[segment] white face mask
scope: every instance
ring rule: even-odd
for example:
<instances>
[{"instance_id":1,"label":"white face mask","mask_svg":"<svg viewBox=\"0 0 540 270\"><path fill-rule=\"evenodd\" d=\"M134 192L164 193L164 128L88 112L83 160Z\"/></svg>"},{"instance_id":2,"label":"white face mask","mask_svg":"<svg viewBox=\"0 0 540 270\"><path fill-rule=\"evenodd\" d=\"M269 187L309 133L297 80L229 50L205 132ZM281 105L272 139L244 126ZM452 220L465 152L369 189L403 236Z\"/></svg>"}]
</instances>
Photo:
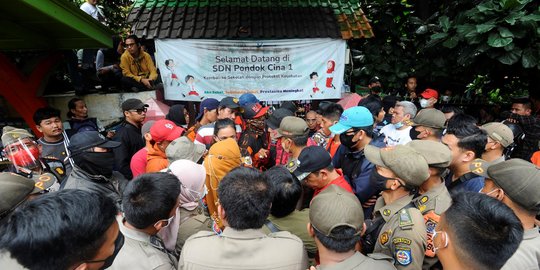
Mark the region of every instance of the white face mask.
<instances>
[{"instance_id":1,"label":"white face mask","mask_svg":"<svg viewBox=\"0 0 540 270\"><path fill-rule=\"evenodd\" d=\"M428 107L430 102L428 101L430 100L425 99L421 98L423 99L420 99L420 105L423 109L424 108Z\"/></svg>"}]
</instances>

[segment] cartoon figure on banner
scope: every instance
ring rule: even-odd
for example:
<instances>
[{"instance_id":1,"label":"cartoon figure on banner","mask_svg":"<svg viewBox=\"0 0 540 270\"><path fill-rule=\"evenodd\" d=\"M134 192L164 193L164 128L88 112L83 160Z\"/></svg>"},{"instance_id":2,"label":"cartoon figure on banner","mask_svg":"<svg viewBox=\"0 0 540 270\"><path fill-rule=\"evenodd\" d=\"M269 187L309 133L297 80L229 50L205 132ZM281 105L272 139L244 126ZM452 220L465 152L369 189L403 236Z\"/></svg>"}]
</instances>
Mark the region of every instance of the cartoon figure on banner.
<instances>
[{"instance_id":1,"label":"cartoon figure on banner","mask_svg":"<svg viewBox=\"0 0 540 270\"><path fill-rule=\"evenodd\" d=\"M328 60L327 64L326 79L326 88L331 88L336 89L333 83L334 72L336 64L334 60Z\"/></svg>"},{"instance_id":2,"label":"cartoon figure on banner","mask_svg":"<svg viewBox=\"0 0 540 270\"><path fill-rule=\"evenodd\" d=\"M175 66L175 64L173 60L171 59L167 59L169 60L165 60L165 64L167 69L171 72L170 73L168 76L170 81L170 86L173 86L173 83L176 83L176 86L180 86L181 84L181 82L178 77L174 70Z\"/></svg>"},{"instance_id":3,"label":"cartoon figure on banner","mask_svg":"<svg viewBox=\"0 0 540 270\"><path fill-rule=\"evenodd\" d=\"M196 91L195 87L195 83L199 81L197 80L195 80L194 76L190 75L188 75L185 77L185 81L188 86L190 91L188 93L189 96L195 96L200 97L201 101L204 97L200 96L198 92Z\"/></svg>"},{"instance_id":4,"label":"cartoon figure on banner","mask_svg":"<svg viewBox=\"0 0 540 270\"><path fill-rule=\"evenodd\" d=\"M318 79L319 81L318 73L316 72L312 72L309 76L311 81L313 82L313 86L312 89L313 93L309 96L312 97L316 94L316 93L320 91L322 95L325 92L321 90L320 89L317 85Z\"/></svg>"}]
</instances>

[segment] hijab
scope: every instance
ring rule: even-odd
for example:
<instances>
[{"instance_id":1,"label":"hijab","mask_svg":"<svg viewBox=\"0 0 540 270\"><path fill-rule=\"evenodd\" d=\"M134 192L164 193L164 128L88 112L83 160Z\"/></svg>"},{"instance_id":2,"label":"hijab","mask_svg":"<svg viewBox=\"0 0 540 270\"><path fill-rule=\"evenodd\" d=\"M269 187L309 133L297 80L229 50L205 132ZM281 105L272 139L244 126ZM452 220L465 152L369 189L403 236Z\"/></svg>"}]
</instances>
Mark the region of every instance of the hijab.
<instances>
[{"instance_id":1,"label":"hijab","mask_svg":"<svg viewBox=\"0 0 540 270\"><path fill-rule=\"evenodd\" d=\"M180 104L178 104L170 107L169 111L165 118L173 122L178 126L186 126L187 124L185 119L184 110L185 106Z\"/></svg>"}]
</instances>

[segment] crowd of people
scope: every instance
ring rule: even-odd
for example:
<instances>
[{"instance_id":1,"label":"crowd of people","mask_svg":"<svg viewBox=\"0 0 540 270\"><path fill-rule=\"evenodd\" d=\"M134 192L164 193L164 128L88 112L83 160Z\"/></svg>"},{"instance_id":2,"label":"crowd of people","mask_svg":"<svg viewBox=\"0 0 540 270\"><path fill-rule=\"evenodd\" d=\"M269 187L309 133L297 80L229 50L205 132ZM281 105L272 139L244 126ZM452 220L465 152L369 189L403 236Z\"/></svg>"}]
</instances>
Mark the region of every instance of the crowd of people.
<instances>
[{"instance_id":1,"label":"crowd of people","mask_svg":"<svg viewBox=\"0 0 540 270\"><path fill-rule=\"evenodd\" d=\"M539 107L534 97L515 99L504 121L479 125L474 117L458 111L450 113L436 109L439 98L437 90L427 89L410 101L388 96L381 99L375 92L361 99L358 105L344 110L338 103L324 101L300 118L293 103L288 102L276 110L265 105L253 94L217 99L205 98L193 122L183 105L173 105L164 120L145 121L148 105L137 99L126 99L120 107L125 119L116 131L105 131L97 119L88 117L88 109L82 99L75 98L68 103L68 120L63 123L59 110L48 107L38 109L34 115L35 127L44 135L37 139L25 129L4 126L1 137L5 155L11 163L8 172L0 173L0 265L13 269L306 269L310 266L325 269L539 269L540 239L537 216L540 210L540 172L537 152L530 144L538 144L539 133L531 133L528 129L540 126L540 120L533 110Z\"/></svg>"}]
</instances>

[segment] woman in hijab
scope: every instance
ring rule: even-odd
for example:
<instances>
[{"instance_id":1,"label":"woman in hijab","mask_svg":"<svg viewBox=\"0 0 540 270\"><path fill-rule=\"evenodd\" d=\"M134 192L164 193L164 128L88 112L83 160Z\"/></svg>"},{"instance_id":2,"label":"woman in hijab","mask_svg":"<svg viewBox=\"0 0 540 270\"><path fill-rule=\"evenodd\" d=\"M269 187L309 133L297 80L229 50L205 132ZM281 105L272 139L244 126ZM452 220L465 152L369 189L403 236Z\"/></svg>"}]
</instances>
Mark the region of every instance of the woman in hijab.
<instances>
[{"instance_id":1,"label":"woman in hijab","mask_svg":"<svg viewBox=\"0 0 540 270\"><path fill-rule=\"evenodd\" d=\"M205 159L203 164L206 170L206 188L207 192L206 197L206 202L210 216L214 222L214 230L219 233L221 228L223 228L222 222L218 215L217 207L218 203L218 192L217 192L219 184L223 177L231 170L241 165L241 156L239 147L235 139L229 138L215 143L211 147L208 154Z\"/></svg>"},{"instance_id":2,"label":"woman in hijab","mask_svg":"<svg viewBox=\"0 0 540 270\"><path fill-rule=\"evenodd\" d=\"M188 111L185 107L184 105L178 104L170 107L169 111L165 118L173 122L178 126L180 126L186 129L188 128L189 122L189 115Z\"/></svg>"},{"instance_id":3,"label":"woman in hijab","mask_svg":"<svg viewBox=\"0 0 540 270\"><path fill-rule=\"evenodd\" d=\"M170 250L175 250L179 255L186 240L192 235L200 231L212 231L212 224L211 219L204 214L204 210L201 204L201 200L204 195L204 187L206 175L206 171L204 167L190 160L176 160L170 164L166 171L176 176L180 182L181 186L181 191L179 198L180 204L173 221L170 226L159 232L164 240L166 247Z\"/></svg>"}]
</instances>

